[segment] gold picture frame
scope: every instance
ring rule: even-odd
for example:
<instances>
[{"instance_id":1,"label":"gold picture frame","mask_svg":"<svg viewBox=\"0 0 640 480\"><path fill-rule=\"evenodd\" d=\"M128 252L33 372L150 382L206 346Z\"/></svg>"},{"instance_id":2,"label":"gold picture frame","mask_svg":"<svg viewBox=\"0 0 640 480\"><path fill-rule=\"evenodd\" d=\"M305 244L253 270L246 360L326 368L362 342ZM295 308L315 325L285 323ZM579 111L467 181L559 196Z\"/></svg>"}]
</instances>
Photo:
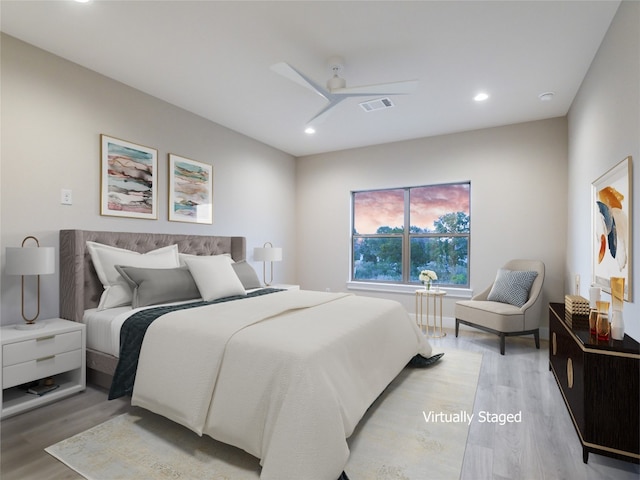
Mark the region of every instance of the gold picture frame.
<instances>
[{"instance_id":1,"label":"gold picture frame","mask_svg":"<svg viewBox=\"0 0 640 480\"><path fill-rule=\"evenodd\" d=\"M628 156L592 183L592 284L599 287L607 293L611 293L610 284L610 277L623 277L625 281L624 300L632 302L632 222L633 218L632 211L632 157Z\"/></svg>"},{"instance_id":2,"label":"gold picture frame","mask_svg":"<svg viewBox=\"0 0 640 480\"><path fill-rule=\"evenodd\" d=\"M213 166L173 154L169 154L169 221L185 222L203 224L213 224Z\"/></svg>"},{"instance_id":3,"label":"gold picture frame","mask_svg":"<svg viewBox=\"0 0 640 480\"><path fill-rule=\"evenodd\" d=\"M102 134L101 139L101 215L153 220L157 219L157 150Z\"/></svg>"}]
</instances>

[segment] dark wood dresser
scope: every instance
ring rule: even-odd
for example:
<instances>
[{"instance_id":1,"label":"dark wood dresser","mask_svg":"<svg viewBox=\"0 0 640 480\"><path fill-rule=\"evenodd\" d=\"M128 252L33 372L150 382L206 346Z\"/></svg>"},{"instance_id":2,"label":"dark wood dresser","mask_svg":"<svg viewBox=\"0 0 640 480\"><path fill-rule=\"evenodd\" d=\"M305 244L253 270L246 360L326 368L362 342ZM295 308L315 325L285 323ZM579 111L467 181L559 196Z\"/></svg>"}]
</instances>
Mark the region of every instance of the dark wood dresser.
<instances>
[{"instance_id":1,"label":"dark wood dresser","mask_svg":"<svg viewBox=\"0 0 640 480\"><path fill-rule=\"evenodd\" d=\"M571 317L565 317L564 303L550 303L549 310L550 344L549 349L549 367L555 377L583 447L583 461L587 464L589 452L596 453L636 463L640 462L640 344L626 334L623 340L599 341L589 333L588 324L584 323L585 316L573 322Z\"/></svg>"}]
</instances>

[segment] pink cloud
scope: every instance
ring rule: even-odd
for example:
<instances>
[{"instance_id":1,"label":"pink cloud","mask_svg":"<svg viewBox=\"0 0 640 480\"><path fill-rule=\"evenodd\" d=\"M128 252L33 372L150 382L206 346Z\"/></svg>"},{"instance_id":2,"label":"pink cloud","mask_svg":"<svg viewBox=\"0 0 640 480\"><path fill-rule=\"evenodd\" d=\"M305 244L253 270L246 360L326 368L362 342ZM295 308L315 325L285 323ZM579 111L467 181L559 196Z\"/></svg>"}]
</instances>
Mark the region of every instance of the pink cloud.
<instances>
[{"instance_id":1,"label":"pink cloud","mask_svg":"<svg viewBox=\"0 0 640 480\"><path fill-rule=\"evenodd\" d=\"M469 214L470 210L469 199L469 184L451 184L412 188L410 202L411 225L431 229L435 220L447 213L461 211ZM380 226L401 227L404 222L404 189L399 189L355 193L354 207L355 229L358 233L375 233Z\"/></svg>"}]
</instances>

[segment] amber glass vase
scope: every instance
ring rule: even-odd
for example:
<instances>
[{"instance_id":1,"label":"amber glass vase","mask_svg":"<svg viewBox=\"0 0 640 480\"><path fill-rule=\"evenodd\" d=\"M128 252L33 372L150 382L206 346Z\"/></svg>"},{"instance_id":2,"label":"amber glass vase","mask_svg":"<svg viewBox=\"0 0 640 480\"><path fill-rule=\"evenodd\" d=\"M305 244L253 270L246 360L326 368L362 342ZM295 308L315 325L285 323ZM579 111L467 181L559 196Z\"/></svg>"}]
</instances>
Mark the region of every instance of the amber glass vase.
<instances>
[{"instance_id":1,"label":"amber glass vase","mask_svg":"<svg viewBox=\"0 0 640 480\"><path fill-rule=\"evenodd\" d=\"M624 293L624 289L625 279L622 277L610 277L610 284L612 300L612 310L623 311Z\"/></svg>"},{"instance_id":2,"label":"amber glass vase","mask_svg":"<svg viewBox=\"0 0 640 480\"><path fill-rule=\"evenodd\" d=\"M589 318L589 322L590 334L595 336L596 332L596 326L597 322L598 312L596 308L592 308L590 309Z\"/></svg>"},{"instance_id":3,"label":"amber glass vase","mask_svg":"<svg viewBox=\"0 0 640 480\"><path fill-rule=\"evenodd\" d=\"M596 332L598 340L609 340L610 333L609 312L609 308L610 302L604 301L597 301L597 307L598 313L596 323Z\"/></svg>"}]
</instances>

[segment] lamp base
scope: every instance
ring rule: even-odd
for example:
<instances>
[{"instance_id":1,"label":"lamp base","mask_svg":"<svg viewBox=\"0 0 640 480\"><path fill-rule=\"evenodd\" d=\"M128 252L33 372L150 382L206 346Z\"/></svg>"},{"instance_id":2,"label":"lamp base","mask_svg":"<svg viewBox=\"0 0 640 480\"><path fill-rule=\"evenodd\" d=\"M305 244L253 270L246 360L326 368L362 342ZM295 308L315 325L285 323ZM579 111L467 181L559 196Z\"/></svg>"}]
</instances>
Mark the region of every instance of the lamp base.
<instances>
[{"instance_id":1,"label":"lamp base","mask_svg":"<svg viewBox=\"0 0 640 480\"><path fill-rule=\"evenodd\" d=\"M44 328L46 322L42 321L41 322L33 323L28 323L16 324L14 327L19 330L34 330Z\"/></svg>"}]
</instances>

